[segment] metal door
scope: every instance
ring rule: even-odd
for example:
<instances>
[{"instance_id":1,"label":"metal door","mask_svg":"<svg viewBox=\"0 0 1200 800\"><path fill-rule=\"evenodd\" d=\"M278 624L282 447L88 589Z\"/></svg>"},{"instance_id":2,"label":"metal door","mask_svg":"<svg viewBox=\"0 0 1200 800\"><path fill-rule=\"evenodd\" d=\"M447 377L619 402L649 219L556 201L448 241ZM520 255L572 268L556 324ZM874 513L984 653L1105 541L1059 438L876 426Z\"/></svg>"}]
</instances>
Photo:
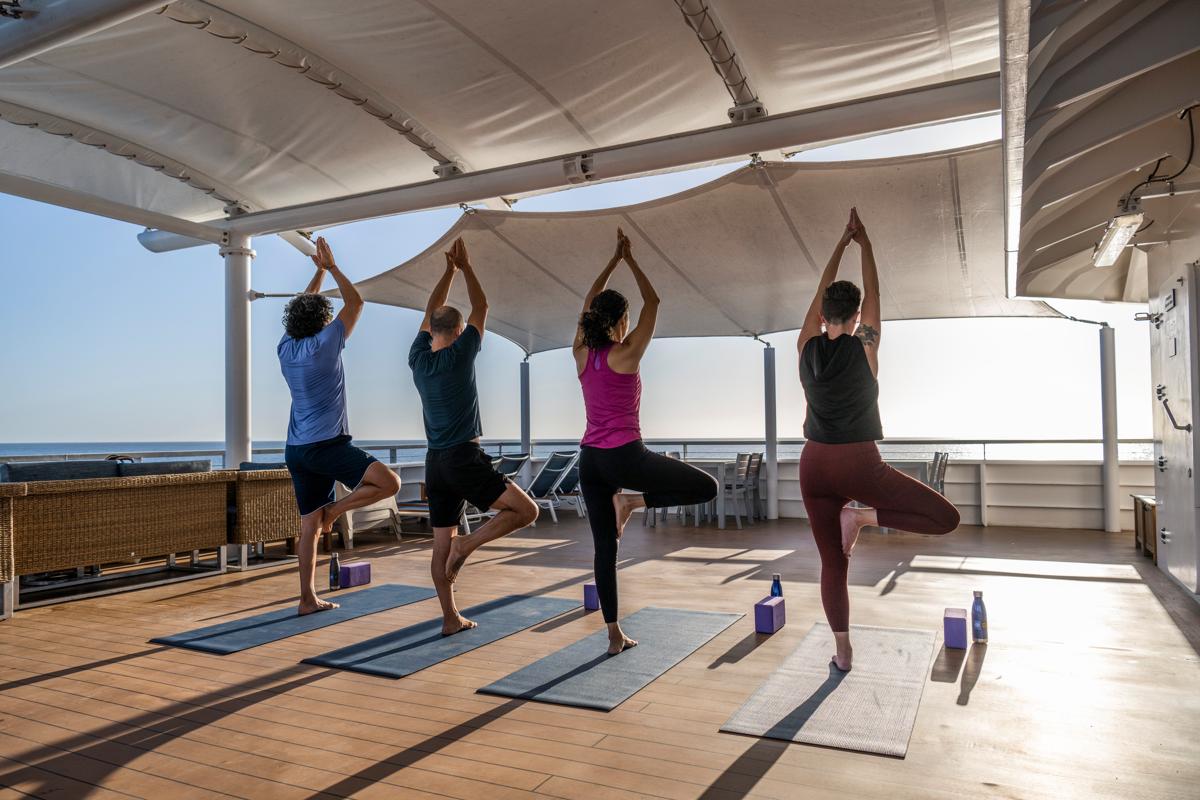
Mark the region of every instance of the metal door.
<instances>
[{"instance_id":1,"label":"metal door","mask_svg":"<svg viewBox=\"0 0 1200 800\"><path fill-rule=\"evenodd\" d=\"M1197 565L1200 555L1197 546L1197 520L1200 515L1200 497L1194 471L1197 459L1192 400L1200 395L1197 385L1200 372L1196 365L1200 350L1197 346L1197 288L1200 270L1195 263L1182 267L1171 275L1150 298L1150 317L1155 326L1151 335L1152 369L1155 396L1154 416L1156 471L1156 494L1159 499L1158 520L1158 562L1160 567L1171 574L1193 592L1197 592Z\"/></svg>"}]
</instances>

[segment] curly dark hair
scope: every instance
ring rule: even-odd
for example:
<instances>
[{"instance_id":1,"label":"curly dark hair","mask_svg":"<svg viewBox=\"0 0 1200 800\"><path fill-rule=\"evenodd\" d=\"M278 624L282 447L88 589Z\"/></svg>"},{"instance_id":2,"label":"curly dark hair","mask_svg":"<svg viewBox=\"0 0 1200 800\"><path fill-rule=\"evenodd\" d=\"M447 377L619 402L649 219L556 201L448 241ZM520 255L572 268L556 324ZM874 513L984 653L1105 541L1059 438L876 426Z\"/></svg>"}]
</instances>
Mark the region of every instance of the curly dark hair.
<instances>
[{"instance_id":1,"label":"curly dark hair","mask_svg":"<svg viewBox=\"0 0 1200 800\"><path fill-rule=\"evenodd\" d=\"M329 299L319 294L306 293L298 295L288 302L284 311L283 322L287 335L296 339L308 338L320 332L333 319L333 308Z\"/></svg>"},{"instance_id":2,"label":"curly dark hair","mask_svg":"<svg viewBox=\"0 0 1200 800\"><path fill-rule=\"evenodd\" d=\"M853 282L842 280L831 283L824 293L822 299L821 312L827 322L834 324L842 324L848 322L858 310L862 299L862 292Z\"/></svg>"},{"instance_id":3,"label":"curly dark hair","mask_svg":"<svg viewBox=\"0 0 1200 800\"><path fill-rule=\"evenodd\" d=\"M588 310L581 315L579 324L582 330L585 345L590 349L599 349L613 343L611 331L621 320L628 310L628 302L624 295L615 290L607 289L594 296Z\"/></svg>"}]
</instances>

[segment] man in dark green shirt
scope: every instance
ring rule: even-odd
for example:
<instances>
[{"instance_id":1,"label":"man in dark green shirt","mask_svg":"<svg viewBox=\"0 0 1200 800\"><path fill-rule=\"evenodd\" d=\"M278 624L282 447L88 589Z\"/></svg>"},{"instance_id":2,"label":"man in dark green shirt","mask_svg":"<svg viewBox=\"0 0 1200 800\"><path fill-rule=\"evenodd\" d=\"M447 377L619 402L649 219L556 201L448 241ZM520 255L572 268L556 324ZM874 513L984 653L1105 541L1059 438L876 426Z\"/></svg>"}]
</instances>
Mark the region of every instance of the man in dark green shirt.
<instances>
[{"instance_id":1,"label":"man in dark green shirt","mask_svg":"<svg viewBox=\"0 0 1200 800\"><path fill-rule=\"evenodd\" d=\"M490 458L479 445L481 429L474 363L480 350L487 313L487 299L470 262L464 242L459 237L446 255L446 271L431 294L422 326L408 353L415 385L422 400L424 422L428 443L425 471L425 483L435 540L431 568L432 578L444 613L443 636L477 626L458 612L453 595L453 583L469 555L480 546L531 524L538 516L538 507L519 487L494 470ZM461 312L446 303L455 274L462 270L472 308L465 326ZM481 509L492 509L497 513L470 535L457 535L467 501Z\"/></svg>"}]
</instances>

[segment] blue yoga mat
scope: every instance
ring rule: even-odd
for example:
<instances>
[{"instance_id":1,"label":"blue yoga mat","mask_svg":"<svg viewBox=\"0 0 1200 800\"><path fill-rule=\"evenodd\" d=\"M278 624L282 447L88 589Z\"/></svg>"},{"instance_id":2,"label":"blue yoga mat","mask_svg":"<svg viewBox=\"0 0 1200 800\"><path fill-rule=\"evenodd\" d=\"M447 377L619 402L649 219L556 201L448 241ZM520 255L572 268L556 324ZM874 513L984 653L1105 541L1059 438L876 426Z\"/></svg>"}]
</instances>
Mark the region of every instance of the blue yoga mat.
<instances>
[{"instance_id":1,"label":"blue yoga mat","mask_svg":"<svg viewBox=\"0 0 1200 800\"><path fill-rule=\"evenodd\" d=\"M666 608L647 607L621 620L621 628L640 644L615 656L607 656L607 632L602 630L570 645L479 690L483 693L608 711L614 708L698 649L740 618L741 614L705 612Z\"/></svg>"},{"instance_id":2,"label":"blue yoga mat","mask_svg":"<svg viewBox=\"0 0 1200 800\"><path fill-rule=\"evenodd\" d=\"M561 598L511 595L462 610L464 616L478 623L478 627L445 637L441 635L442 620L438 618L414 625L392 633L304 660L305 663L388 677L400 678L502 638L580 607L580 602Z\"/></svg>"},{"instance_id":3,"label":"blue yoga mat","mask_svg":"<svg viewBox=\"0 0 1200 800\"><path fill-rule=\"evenodd\" d=\"M151 639L152 643L172 645L217 654L229 654L322 628L352 619L434 597L436 593L432 588L393 584L387 584L350 593L329 595L330 599L340 604L340 608L300 616L291 608L266 613L178 634Z\"/></svg>"}]
</instances>

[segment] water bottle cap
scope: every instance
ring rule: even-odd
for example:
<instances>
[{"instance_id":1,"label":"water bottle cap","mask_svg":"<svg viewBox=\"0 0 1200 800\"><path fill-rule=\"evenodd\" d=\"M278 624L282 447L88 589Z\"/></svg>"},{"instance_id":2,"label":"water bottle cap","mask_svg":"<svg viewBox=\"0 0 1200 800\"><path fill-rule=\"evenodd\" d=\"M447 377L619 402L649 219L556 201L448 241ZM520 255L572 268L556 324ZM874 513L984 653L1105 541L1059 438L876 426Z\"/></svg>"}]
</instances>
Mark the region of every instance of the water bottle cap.
<instances>
[{"instance_id":1,"label":"water bottle cap","mask_svg":"<svg viewBox=\"0 0 1200 800\"><path fill-rule=\"evenodd\" d=\"M977 590L973 592L975 598L982 598L982 591L978 590Z\"/></svg>"},{"instance_id":2,"label":"water bottle cap","mask_svg":"<svg viewBox=\"0 0 1200 800\"><path fill-rule=\"evenodd\" d=\"M772 577L773 580L780 580L781 576L779 573L774 573Z\"/></svg>"}]
</instances>

